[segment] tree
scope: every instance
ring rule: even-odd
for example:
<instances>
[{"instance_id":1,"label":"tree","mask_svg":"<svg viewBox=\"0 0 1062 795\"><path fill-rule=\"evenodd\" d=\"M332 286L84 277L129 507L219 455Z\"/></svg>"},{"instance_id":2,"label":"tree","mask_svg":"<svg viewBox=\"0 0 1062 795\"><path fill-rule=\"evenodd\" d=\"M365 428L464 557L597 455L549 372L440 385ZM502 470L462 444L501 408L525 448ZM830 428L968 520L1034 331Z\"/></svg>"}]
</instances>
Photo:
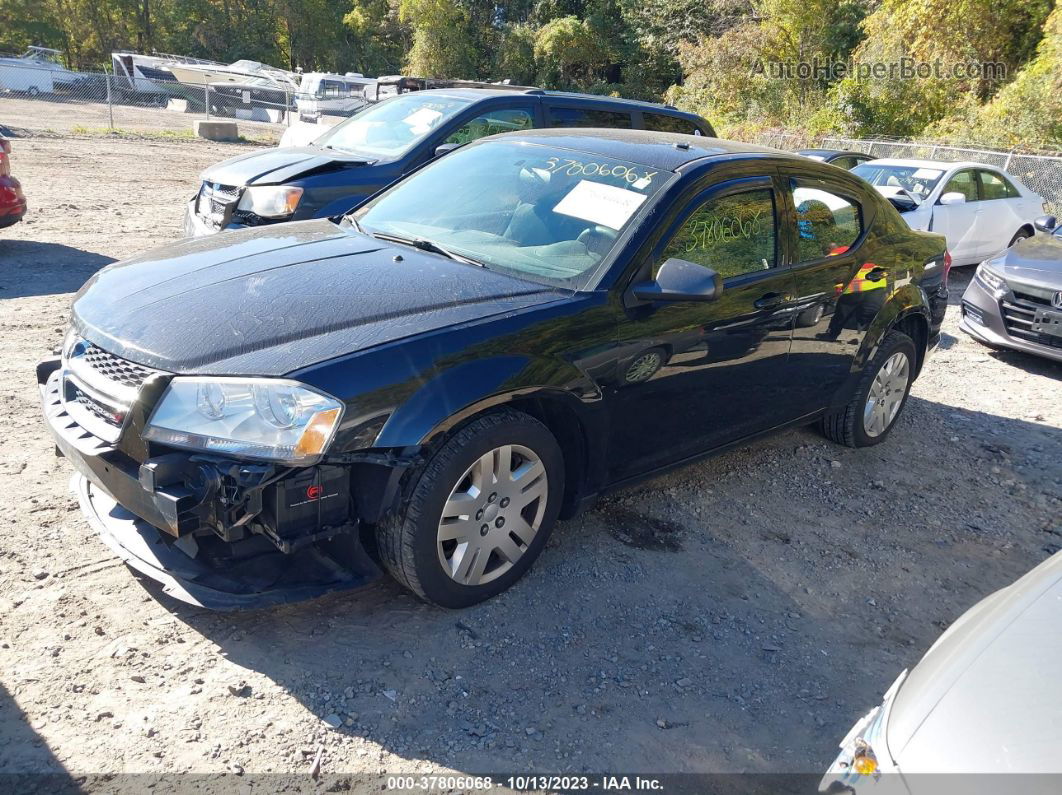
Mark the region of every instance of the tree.
<instances>
[{"instance_id":1,"label":"tree","mask_svg":"<svg viewBox=\"0 0 1062 795\"><path fill-rule=\"evenodd\" d=\"M927 77L905 77L899 71L884 78L849 76L836 87L832 100L842 115L849 118L848 131L857 134L886 132L892 135L917 135L928 125L963 107L981 104L1004 85L997 74L955 78L955 69L978 64L1000 64L1007 74L1012 74L1033 55L1051 6L1050 0L885 0L863 23L864 38L854 53L856 61L867 64L900 64L904 58L929 65L931 71Z\"/></svg>"},{"instance_id":2,"label":"tree","mask_svg":"<svg viewBox=\"0 0 1062 795\"><path fill-rule=\"evenodd\" d=\"M412 45L406 57L405 68L411 74L424 77L470 78L475 77L473 45L469 33L467 12L451 0L399 0L399 21L410 26L412 33Z\"/></svg>"},{"instance_id":3,"label":"tree","mask_svg":"<svg viewBox=\"0 0 1062 795\"><path fill-rule=\"evenodd\" d=\"M528 24L516 24L507 27L503 32L497 49L493 73L499 79L508 79L517 84L529 85L535 82L537 71L534 49L535 45L535 30Z\"/></svg>"}]
</instances>

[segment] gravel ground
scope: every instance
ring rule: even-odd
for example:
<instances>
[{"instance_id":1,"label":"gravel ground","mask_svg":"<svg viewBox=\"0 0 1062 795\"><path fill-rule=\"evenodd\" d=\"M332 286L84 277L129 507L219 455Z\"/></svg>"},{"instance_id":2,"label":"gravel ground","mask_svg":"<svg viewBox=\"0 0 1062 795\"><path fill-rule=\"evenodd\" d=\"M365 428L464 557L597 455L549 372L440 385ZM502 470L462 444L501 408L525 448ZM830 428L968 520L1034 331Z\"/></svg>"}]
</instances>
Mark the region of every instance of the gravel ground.
<instances>
[{"instance_id":1,"label":"gravel ground","mask_svg":"<svg viewBox=\"0 0 1062 795\"><path fill-rule=\"evenodd\" d=\"M27 222L0 233L0 398L8 416L0 467L0 772L306 772L320 749L325 773L463 771L822 771L840 739L904 667L914 664L944 628L974 602L1028 570L1062 544L1062 367L1022 355L991 352L958 333L956 308L949 310L941 349L933 356L889 442L862 453L833 446L808 429L792 431L667 475L611 498L586 515L559 525L534 571L502 597L460 613L425 606L387 581L366 591L265 611L222 616L174 603L116 561L83 521L67 488L72 468L53 454L40 418L32 365L59 344L72 292L98 267L179 235L181 210L202 167L248 148L204 143L37 136L15 141L14 166L32 207ZM953 275L954 305L970 274Z\"/></svg>"}]
</instances>

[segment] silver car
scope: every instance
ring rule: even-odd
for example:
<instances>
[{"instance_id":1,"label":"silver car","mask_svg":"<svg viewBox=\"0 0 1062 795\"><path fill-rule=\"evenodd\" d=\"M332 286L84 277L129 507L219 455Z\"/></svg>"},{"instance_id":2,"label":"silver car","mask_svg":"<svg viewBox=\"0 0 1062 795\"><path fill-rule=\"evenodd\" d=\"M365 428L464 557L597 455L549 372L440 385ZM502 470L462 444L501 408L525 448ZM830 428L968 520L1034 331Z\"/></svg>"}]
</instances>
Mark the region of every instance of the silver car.
<instances>
[{"instance_id":1,"label":"silver car","mask_svg":"<svg viewBox=\"0 0 1062 795\"><path fill-rule=\"evenodd\" d=\"M910 672L904 671L887 691L882 702L857 723L841 743L841 751L820 784L820 792L883 793L910 795L950 793L1062 793L1062 594L1062 555L1060 551L1010 586L988 596L956 620Z\"/></svg>"},{"instance_id":2,"label":"silver car","mask_svg":"<svg viewBox=\"0 0 1062 795\"><path fill-rule=\"evenodd\" d=\"M1045 216L1035 221L1039 234L1032 238L1022 240L997 256L981 263L962 298L960 329L978 341L991 347L1015 349L1062 362L1062 227L1053 216Z\"/></svg>"}]
</instances>

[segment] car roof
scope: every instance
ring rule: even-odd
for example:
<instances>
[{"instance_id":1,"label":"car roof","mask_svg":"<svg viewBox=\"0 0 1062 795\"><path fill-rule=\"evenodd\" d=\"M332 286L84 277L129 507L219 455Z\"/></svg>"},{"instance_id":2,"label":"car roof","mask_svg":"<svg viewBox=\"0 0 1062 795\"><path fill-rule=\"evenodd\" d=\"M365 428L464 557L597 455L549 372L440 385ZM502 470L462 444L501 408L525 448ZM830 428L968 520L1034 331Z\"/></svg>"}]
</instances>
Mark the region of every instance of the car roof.
<instances>
[{"instance_id":1,"label":"car roof","mask_svg":"<svg viewBox=\"0 0 1062 795\"><path fill-rule=\"evenodd\" d=\"M958 168L984 168L1002 172L1002 169L987 163L972 161L944 161L924 159L880 158L869 162L876 164L931 168L946 171Z\"/></svg>"},{"instance_id":2,"label":"car roof","mask_svg":"<svg viewBox=\"0 0 1062 795\"><path fill-rule=\"evenodd\" d=\"M691 162L707 158L740 155L771 155L801 164L809 164L806 158L776 149L704 136L630 129L562 128L546 128L502 134L479 139L484 142L495 140L518 141L573 150L587 154L624 160L659 169L674 171Z\"/></svg>"},{"instance_id":3,"label":"car roof","mask_svg":"<svg viewBox=\"0 0 1062 795\"><path fill-rule=\"evenodd\" d=\"M584 93L559 91L525 87L510 87L500 86L496 88L482 87L455 87L428 89L419 93L443 94L473 100L499 96L510 97L521 94L551 99L621 107L625 106L632 110L643 110L701 120L701 117L696 114L680 110L670 105L631 99Z\"/></svg>"}]
</instances>

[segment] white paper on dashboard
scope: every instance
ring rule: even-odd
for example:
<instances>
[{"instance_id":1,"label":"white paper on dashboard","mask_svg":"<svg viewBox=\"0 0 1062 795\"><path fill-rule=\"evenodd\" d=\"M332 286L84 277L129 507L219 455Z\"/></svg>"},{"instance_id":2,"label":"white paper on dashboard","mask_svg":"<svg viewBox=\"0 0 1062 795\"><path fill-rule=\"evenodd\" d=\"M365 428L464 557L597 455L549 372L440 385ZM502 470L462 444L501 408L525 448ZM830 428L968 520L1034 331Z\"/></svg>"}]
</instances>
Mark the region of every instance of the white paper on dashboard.
<instances>
[{"instance_id":1,"label":"white paper on dashboard","mask_svg":"<svg viewBox=\"0 0 1062 795\"><path fill-rule=\"evenodd\" d=\"M439 111L428 108L421 108L411 113L403 119L404 123L410 126L416 134L426 132L431 129L442 115Z\"/></svg>"},{"instance_id":2,"label":"white paper on dashboard","mask_svg":"<svg viewBox=\"0 0 1062 795\"><path fill-rule=\"evenodd\" d=\"M942 171L930 168L918 168L913 174L913 179L936 179L943 173Z\"/></svg>"},{"instance_id":3,"label":"white paper on dashboard","mask_svg":"<svg viewBox=\"0 0 1062 795\"><path fill-rule=\"evenodd\" d=\"M615 230L620 230L641 205L647 197L622 188L582 179L554 208L554 212L605 226Z\"/></svg>"}]
</instances>

